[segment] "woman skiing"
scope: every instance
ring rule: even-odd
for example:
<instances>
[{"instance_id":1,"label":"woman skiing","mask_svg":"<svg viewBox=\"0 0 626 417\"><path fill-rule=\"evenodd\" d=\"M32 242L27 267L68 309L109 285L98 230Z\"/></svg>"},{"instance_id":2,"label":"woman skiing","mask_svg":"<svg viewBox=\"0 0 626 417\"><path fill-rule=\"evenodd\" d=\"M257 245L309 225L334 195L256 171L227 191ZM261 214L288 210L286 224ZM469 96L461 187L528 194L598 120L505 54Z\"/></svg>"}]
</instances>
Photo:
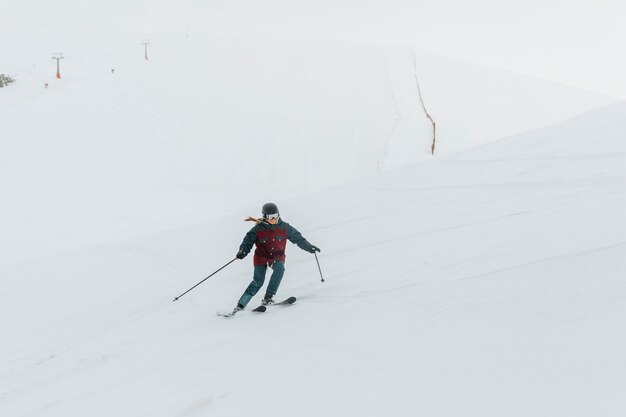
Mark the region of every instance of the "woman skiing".
<instances>
[{"instance_id":1,"label":"woman skiing","mask_svg":"<svg viewBox=\"0 0 626 417\"><path fill-rule=\"evenodd\" d=\"M234 313L245 308L249 302L263 286L268 266L273 270L262 304L268 305L273 303L273 297L278 291L285 269L284 265L285 259L286 240L298 245L302 249L311 253L320 252L319 248L309 243L298 230L281 219L278 208L275 203L265 203L262 208L262 219L248 218L247 221L254 221L258 223L247 233L242 242L236 257L241 260L246 257L254 245L256 245L253 262L254 266L254 272L253 279L239 300L233 312Z\"/></svg>"}]
</instances>

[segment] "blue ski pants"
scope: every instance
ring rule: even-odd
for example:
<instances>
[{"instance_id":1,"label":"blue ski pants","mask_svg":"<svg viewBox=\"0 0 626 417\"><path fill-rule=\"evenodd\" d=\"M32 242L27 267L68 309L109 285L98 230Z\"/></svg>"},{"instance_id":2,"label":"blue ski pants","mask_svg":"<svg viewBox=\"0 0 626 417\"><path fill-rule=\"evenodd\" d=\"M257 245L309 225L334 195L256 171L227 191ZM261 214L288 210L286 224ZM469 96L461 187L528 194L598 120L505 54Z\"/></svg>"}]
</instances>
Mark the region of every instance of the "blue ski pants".
<instances>
[{"instance_id":1,"label":"blue ski pants","mask_svg":"<svg viewBox=\"0 0 626 417\"><path fill-rule=\"evenodd\" d=\"M249 285L240 299L238 303L245 307L263 286L268 266L266 265L262 265L260 266L255 266L254 269L253 281ZM267 288L266 293L273 296L276 294L285 271L284 262L282 261L276 261L273 265L273 271Z\"/></svg>"}]
</instances>

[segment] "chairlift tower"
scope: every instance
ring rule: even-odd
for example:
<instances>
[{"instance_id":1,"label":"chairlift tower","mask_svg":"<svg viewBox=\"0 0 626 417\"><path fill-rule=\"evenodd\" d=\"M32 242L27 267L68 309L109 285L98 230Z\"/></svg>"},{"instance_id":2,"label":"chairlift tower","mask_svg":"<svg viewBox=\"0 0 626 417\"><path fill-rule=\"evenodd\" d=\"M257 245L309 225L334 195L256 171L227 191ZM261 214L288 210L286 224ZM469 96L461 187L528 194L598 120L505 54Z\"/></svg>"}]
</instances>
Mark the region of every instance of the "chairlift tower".
<instances>
[{"instance_id":1,"label":"chairlift tower","mask_svg":"<svg viewBox=\"0 0 626 417\"><path fill-rule=\"evenodd\" d=\"M59 79L61 78L60 71L60 60L63 59L64 59L63 53L53 53L53 55L52 59L55 59L57 63L57 67L56 78Z\"/></svg>"}]
</instances>

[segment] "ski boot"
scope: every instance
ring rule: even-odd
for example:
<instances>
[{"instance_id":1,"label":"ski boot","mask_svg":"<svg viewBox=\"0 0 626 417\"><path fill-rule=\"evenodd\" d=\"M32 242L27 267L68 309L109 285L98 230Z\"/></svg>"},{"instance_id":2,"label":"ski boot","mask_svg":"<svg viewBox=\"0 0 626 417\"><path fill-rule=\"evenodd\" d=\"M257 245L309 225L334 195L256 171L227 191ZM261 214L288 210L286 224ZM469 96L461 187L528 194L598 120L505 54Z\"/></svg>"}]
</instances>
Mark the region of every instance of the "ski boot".
<instances>
[{"instance_id":1,"label":"ski boot","mask_svg":"<svg viewBox=\"0 0 626 417\"><path fill-rule=\"evenodd\" d=\"M273 296L270 294L266 294L262 301L262 305L264 306L268 306L274 303Z\"/></svg>"}]
</instances>

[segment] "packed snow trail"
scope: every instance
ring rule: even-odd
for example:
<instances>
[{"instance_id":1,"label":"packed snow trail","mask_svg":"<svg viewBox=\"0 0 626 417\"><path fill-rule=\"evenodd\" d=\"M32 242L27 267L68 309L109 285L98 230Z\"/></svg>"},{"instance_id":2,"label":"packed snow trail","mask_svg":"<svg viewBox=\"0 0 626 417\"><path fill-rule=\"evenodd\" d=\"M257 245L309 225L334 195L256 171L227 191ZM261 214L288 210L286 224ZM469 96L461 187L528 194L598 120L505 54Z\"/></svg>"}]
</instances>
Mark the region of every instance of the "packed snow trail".
<instances>
[{"instance_id":1,"label":"packed snow trail","mask_svg":"<svg viewBox=\"0 0 626 417\"><path fill-rule=\"evenodd\" d=\"M626 203L626 142L626 104L618 104L553 126L513 137L446 159L422 163L280 203L283 217L300 225L310 239L325 247L319 258L327 282L321 284L314 257L289 246L286 272L279 295L298 294L298 304L262 317L247 314L228 321L214 316L216 309L231 309L251 278L251 262L237 262L175 304L170 298L232 256L248 226L242 222L243 212L164 234L75 252L1 269L3 293L0 356L0 409L2 415L71 416L109 416L113 414L156 417L213 414L221 416L272 415L279 409L296 409L304 417L347 413L363 416L415 413L433 416L617 416L626 412L623 392L626 387L626 335L621 330L626 310L626 223L622 218Z\"/></svg>"}]
</instances>

